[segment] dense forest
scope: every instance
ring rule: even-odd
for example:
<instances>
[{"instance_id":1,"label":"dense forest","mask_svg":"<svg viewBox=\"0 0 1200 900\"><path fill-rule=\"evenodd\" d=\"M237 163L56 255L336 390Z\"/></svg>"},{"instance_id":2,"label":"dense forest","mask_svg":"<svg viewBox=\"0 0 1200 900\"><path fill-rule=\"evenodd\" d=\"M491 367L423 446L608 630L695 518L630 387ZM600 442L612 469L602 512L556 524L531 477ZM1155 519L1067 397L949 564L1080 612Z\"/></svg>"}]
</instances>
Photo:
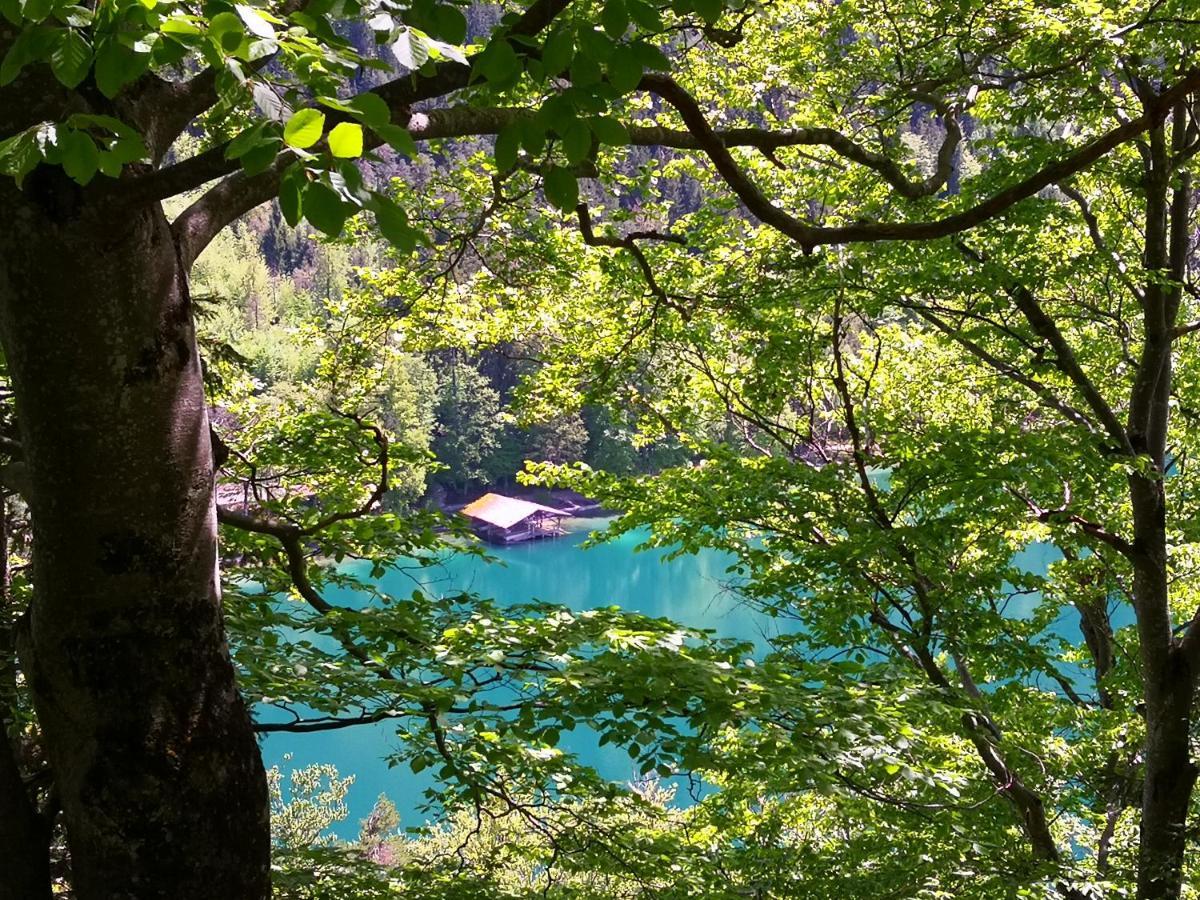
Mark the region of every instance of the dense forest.
<instances>
[{"instance_id":1,"label":"dense forest","mask_svg":"<svg viewBox=\"0 0 1200 900\"><path fill-rule=\"evenodd\" d=\"M0 900L189 898L1169 898L1200 897L1200 531L1200 496L1191 481L1200 392L1200 222L1200 14L1194 0L564 0L482 4L434 0L0 0ZM742 606L778 625L756 642L614 605L579 611L562 596L520 602L386 578L455 555L490 557L458 509L488 491L611 512L589 541L636 540L672 560L719 553ZM394 784L347 838L349 772L329 764L264 766L263 741L387 728ZM628 755L635 778L613 781L571 749L581 733ZM1053 560L1036 571L1022 561L1036 548Z\"/></svg>"}]
</instances>

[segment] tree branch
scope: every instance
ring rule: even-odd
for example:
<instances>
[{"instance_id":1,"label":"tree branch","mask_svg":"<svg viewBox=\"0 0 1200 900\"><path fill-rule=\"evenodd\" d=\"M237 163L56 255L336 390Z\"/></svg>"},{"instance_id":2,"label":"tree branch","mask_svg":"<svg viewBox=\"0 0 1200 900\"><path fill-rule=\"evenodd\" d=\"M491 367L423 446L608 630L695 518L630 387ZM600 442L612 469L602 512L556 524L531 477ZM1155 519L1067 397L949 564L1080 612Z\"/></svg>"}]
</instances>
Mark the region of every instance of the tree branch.
<instances>
[{"instance_id":1,"label":"tree branch","mask_svg":"<svg viewBox=\"0 0 1200 900\"><path fill-rule=\"evenodd\" d=\"M187 271L211 241L228 225L277 194L282 173L295 158L290 151L281 154L270 168L254 176L239 172L230 175L211 188L176 217L171 226L182 267Z\"/></svg>"},{"instance_id":2,"label":"tree branch","mask_svg":"<svg viewBox=\"0 0 1200 900\"><path fill-rule=\"evenodd\" d=\"M1100 230L1098 219L1092 211L1088 202L1081 192L1064 182L1057 186L1076 205L1087 227L1091 240L1098 251L1108 256L1114 264L1122 285L1141 303L1145 302L1144 295L1129 276L1127 267L1118 253L1107 245Z\"/></svg>"},{"instance_id":3,"label":"tree branch","mask_svg":"<svg viewBox=\"0 0 1200 900\"><path fill-rule=\"evenodd\" d=\"M914 304L908 306L924 319L961 346L978 359L1005 377L1025 387L1037 396L1045 405L1061 414L1071 421L1092 431L1096 430L1096 424L1083 413L1061 399L1046 385L1027 375L1016 367L995 356L978 344L968 339L958 330L927 309Z\"/></svg>"},{"instance_id":4,"label":"tree branch","mask_svg":"<svg viewBox=\"0 0 1200 900\"><path fill-rule=\"evenodd\" d=\"M588 207L584 202L575 207L581 235L586 245L622 249L630 253L636 261L649 289L657 300L677 311L686 322L690 317L691 311L680 304L661 287L644 252L638 244L637 240L653 240L684 244L684 239L676 235L653 232L636 232L620 237L609 235L597 235L594 230Z\"/></svg>"},{"instance_id":5,"label":"tree branch","mask_svg":"<svg viewBox=\"0 0 1200 900\"><path fill-rule=\"evenodd\" d=\"M1076 387L1111 439L1128 455L1135 454L1128 434L1110 405L1079 363L1071 346L1054 321L1045 311L1031 291L989 260L987 256L958 239L955 244L964 256L982 265L994 266L1002 277L1004 289L1022 314L1036 335L1046 341L1054 353L1054 364Z\"/></svg>"},{"instance_id":6,"label":"tree branch","mask_svg":"<svg viewBox=\"0 0 1200 900\"><path fill-rule=\"evenodd\" d=\"M396 712L390 709L385 709L361 716L345 718L330 717L290 722L255 722L252 727L256 733L308 733L321 732L381 722L396 716Z\"/></svg>"},{"instance_id":7,"label":"tree branch","mask_svg":"<svg viewBox=\"0 0 1200 900\"><path fill-rule=\"evenodd\" d=\"M1149 101L1142 115L1113 129L1032 175L965 210L940 219L908 222L866 222L840 226L818 226L801 221L773 204L733 158L717 132L711 127L695 98L669 76L652 74L643 77L639 87L660 97L675 108L722 178L752 214L808 250L820 245L898 240L926 240L957 234L1003 213L1016 204L1035 195L1045 187L1066 179L1091 165L1116 147L1146 132L1161 122L1175 101L1200 87L1200 69L1185 75L1173 86Z\"/></svg>"},{"instance_id":8,"label":"tree branch","mask_svg":"<svg viewBox=\"0 0 1200 900\"><path fill-rule=\"evenodd\" d=\"M1026 504L1035 519L1046 524L1063 523L1074 524L1087 534L1108 545L1130 560L1140 560L1139 552L1136 546L1119 535L1112 533L1099 524L1069 511L1070 497L1069 485L1064 484L1064 503L1056 509L1043 508L1030 498L1009 487L1009 493Z\"/></svg>"}]
</instances>

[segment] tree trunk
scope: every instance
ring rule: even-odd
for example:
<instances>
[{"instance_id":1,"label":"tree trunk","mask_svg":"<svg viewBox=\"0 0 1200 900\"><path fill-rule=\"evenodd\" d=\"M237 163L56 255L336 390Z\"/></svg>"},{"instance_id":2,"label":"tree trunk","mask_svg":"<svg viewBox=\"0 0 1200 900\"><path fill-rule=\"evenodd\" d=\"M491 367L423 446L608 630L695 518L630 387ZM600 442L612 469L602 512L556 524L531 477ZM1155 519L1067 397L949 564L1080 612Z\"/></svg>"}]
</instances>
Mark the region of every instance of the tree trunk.
<instances>
[{"instance_id":1,"label":"tree trunk","mask_svg":"<svg viewBox=\"0 0 1200 900\"><path fill-rule=\"evenodd\" d=\"M51 829L39 813L25 782L19 760L19 733L12 716L18 701L19 691L15 652L14 610L10 608L8 589L8 519L7 498L0 492L0 811L0 845L5 851L0 857L0 900L51 900L51 884L49 845Z\"/></svg>"},{"instance_id":2,"label":"tree trunk","mask_svg":"<svg viewBox=\"0 0 1200 900\"><path fill-rule=\"evenodd\" d=\"M10 739L7 734L0 734L0 811L0 845L4 851L0 856L0 900L51 900L51 887L49 848L50 830L40 819L25 788Z\"/></svg>"},{"instance_id":3,"label":"tree trunk","mask_svg":"<svg viewBox=\"0 0 1200 900\"><path fill-rule=\"evenodd\" d=\"M1186 841L1186 820L1197 771L1190 757L1189 739L1191 710L1196 688L1196 676L1185 652L1172 632L1168 598L1167 552L1165 526L1165 499L1163 479L1134 476L1129 479L1134 522L1141 558L1134 566L1134 593L1137 609L1143 671L1146 733L1137 897L1141 900L1161 900L1180 897Z\"/></svg>"},{"instance_id":4,"label":"tree trunk","mask_svg":"<svg viewBox=\"0 0 1200 900\"><path fill-rule=\"evenodd\" d=\"M1189 723L1195 680L1181 654L1173 650L1169 664L1175 675L1158 684L1148 684L1145 691L1147 730L1137 893L1139 900L1157 900L1180 897L1186 841L1186 823L1191 796L1197 777L1197 769L1189 757Z\"/></svg>"},{"instance_id":5,"label":"tree trunk","mask_svg":"<svg viewBox=\"0 0 1200 900\"><path fill-rule=\"evenodd\" d=\"M1143 338L1139 365L1130 398L1128 435L1131 449L1153 468L1128 476L1135 548L1133 590L1144 684L1146 734L1137 898L1147 900L1179 897L1182 889L1188 809L1198 770L1190 758L1189 735L1196 680L1192 654L1175 635L1170 605L1166 481L1174 350L1172 334L1178 315L1191 237L1189 177L1172 173L1173 161L1183 153L1189 127L1185 105L1175 105L1169 148L1165 125L1150 129L1145 157L1145 197L1144 264L1149 276L1143 289Z\"/></svg>"},{"instance_id":6,"label":"tree trunk","mask_svg":"<svg viewBox=\"0 0 1200 900\"><path fill-rule=\"evenodd\" d=\"M32 569L35 599L19 648L46 744L67 831L76 896L89 898L264 898L270 893L268 800L262 764L225 641L218 578L210 435L186 279L163 212L157 205L124 210L97 203L56 170L40 168L21 190L0 184L0 203L8 218L0 234L0 333L14 386L26 466L34 540Z\"/></svg>"}]
</instances>

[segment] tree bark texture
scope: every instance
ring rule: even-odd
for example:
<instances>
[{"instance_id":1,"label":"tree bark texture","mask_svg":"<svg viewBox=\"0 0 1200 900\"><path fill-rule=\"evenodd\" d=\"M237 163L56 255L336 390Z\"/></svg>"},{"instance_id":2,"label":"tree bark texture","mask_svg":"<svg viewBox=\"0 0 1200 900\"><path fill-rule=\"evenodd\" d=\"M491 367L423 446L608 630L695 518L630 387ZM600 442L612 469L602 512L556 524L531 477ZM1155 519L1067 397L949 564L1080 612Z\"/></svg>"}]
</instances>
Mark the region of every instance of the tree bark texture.
<instances>
[{"instance_id":1,"label":"tree bark texture","mask_svg":"<svg viewBox=\"0 0 1200 900\"><path fill-rule=\"evenodd\" d=\"M119 209L87 202L87 194L53 170L41 168L18 190L9 182L0 187L0 332L14 388L27 473L34 542L34 603L17 645L43 733L67 833L76 895L82 900L122 898L263 898L269 895L269 823L265 776L246 708L238 692L222 624L210 435L187 282L166 218L158 205Z\"/></svg>"}]
</instances>

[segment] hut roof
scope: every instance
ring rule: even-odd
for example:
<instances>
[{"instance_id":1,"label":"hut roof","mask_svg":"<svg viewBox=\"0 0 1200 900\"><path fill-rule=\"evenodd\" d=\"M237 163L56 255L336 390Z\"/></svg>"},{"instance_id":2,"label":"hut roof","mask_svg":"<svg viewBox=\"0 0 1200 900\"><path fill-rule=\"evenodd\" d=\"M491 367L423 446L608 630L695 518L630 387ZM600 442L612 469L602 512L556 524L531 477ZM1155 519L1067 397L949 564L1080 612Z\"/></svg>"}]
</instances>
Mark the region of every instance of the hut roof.
<instances>
[{"instance_id":1,"label":"hut roof","mask_svg":"<svg viewBox=\"0 0 1200 900\"><path fill-rule=\"evenodd\" d=\"M461 513L466 516L502 528L509 528L538 512L564 517L569 515L564 511L528 501L492 493L488 493L462 509Z\"/></svg>"}]
</instances>

